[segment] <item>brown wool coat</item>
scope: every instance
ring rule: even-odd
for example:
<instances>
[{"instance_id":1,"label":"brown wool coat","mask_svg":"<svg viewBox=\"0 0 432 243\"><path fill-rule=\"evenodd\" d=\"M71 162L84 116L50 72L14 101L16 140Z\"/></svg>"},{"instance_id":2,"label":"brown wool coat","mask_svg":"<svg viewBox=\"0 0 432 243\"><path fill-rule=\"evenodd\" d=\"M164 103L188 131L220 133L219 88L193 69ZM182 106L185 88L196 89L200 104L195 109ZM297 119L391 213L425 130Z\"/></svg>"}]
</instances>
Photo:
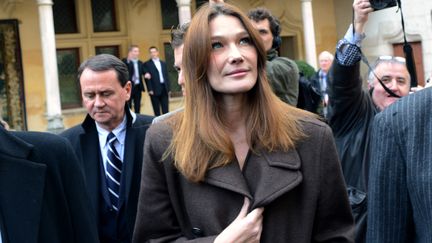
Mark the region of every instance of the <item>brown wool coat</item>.
<instances>
[{"instance_id":1,"label":"brown wool coat","mask_svg":"<svg viewBox=\"0 0 432 243\"><path fill-rule=\"evenodd\" d=\"M171 129L164 122L153 125L148 131L144 149L144 160L141 189L139 198L137 219L134 233L133 242L185 242L213 242L216 236L234 220L240 211L245 196L251 200L251 209L264 206L263 227L261 242L282 243L292 242L296 243L317 242L353 242L353 221L344 183L331 132L327 125L314 120L301 121L307 135L306 139L298 143L296 149L286 152L268 152L258 149L260 154L249 153L242 173L236 161L224 167L210 169L203 183L190 183L175 168L170 159L160 162L161 157L170 142L172 135Z\"/></svg>"}]
</instances>

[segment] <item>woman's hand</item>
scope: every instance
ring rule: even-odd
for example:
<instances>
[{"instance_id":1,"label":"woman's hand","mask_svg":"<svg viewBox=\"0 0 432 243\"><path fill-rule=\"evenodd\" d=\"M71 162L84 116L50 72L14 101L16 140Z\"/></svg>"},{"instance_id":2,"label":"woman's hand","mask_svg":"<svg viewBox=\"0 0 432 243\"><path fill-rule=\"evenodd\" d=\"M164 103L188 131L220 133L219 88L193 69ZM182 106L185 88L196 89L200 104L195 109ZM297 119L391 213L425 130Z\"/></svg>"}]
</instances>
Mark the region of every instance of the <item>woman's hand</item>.
<instances>
[{"instance_id":1,"label":"woman's hand","mask_svg":"<svg viewBox=\"0 0 432 243\"><path fill-rule=\"evenodd\" d=\"M214 243L256 243L260 242L260 240L262 229L263 214L264 208L257 208L249 213L247 213L250 203L249 199L245 197L244 203L242 207L240 212L235 220L216 237Z\"/></svg>"}]
</instances>

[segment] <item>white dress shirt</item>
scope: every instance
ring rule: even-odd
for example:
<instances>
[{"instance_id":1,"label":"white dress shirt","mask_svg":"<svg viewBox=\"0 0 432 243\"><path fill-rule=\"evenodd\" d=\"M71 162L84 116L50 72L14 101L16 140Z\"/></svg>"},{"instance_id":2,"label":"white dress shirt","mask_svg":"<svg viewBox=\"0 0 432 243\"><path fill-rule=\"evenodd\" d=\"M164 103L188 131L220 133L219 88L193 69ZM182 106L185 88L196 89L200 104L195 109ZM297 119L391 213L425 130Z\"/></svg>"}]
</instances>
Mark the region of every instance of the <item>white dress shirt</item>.
<instances>
[{"instance_id":1,"label":"white dress shirt","mask_svg":"<svg viewBox=\"0 0 432 243\"><path fill-rule=\"evenodd\" d=\"M121 124L115 128L112 132L116 137L118 142L114 144L115 147L120 156L121 160L124 161L124 148L125 144L126 128L126 116L124 116L124 118ZM96 127L98 132L100 148L101 153L103 161L104 169L105 173L107 173L106 167L108 146L107 139L108 135L110 132L106 130L101 127L96 123Z\"/></svg>"},{"instance_id":2,"label":"white dress shirt","mask_svg":"<svg viewBox=\"0 0 432 243\"><path fill-rule=\"evenodd\" d=\"M160 83L164 83L164 79L163 77L161 64L160 59L156 58L158 59L152 59L152 60L154 63L159 73L160 81Z\"/></svg>"},{"instance_id":3,"label":"white dress shirt","mask_svg":"<svg viewBox=\"0 0 432 243\"><path fill-rule=\"evenodd\" d=\"M135 85L138 85L140 81L139 80L139 75L138 60L136 59L132 59L134 60L131 60L134 66L134 69L133 80L132 80Z\"/></svg>"}]
</instances>

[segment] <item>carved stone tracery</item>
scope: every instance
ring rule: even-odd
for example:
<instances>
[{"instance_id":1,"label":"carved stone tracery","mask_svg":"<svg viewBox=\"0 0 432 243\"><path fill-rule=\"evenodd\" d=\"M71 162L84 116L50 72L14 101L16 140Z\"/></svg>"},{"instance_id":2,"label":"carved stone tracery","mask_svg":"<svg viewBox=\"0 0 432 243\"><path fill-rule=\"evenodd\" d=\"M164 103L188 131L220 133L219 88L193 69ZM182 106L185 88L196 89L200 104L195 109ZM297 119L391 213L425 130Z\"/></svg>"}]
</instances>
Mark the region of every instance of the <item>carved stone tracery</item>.
<instances>
[{"instance_id":1,"label":"carved stone tracery","mask_svg":"<svg viewBox=\"0 0 432 243\"><path fill-rule=\"evenodd\" d=\"M14 11L16 7L16 5L21 3L24 1L22 0L0 0L0 5L3 11L10 16Z\"/></svg>"}]
</instances>

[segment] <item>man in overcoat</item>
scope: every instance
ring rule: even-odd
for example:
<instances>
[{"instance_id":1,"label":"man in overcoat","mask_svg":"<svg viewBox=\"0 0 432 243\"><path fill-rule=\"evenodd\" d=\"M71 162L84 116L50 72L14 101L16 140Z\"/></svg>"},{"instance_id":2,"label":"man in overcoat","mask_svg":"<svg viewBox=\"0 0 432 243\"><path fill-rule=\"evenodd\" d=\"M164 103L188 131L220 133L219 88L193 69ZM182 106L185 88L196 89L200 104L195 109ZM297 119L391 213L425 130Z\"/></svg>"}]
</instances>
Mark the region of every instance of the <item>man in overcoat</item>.
<instances>
[{"instance_id":1,"label":"man in overcoat","mask_svg":"<svg viewBox=\"0 0 432 243\"><path fill-rule=\"evenodd\" d=\"M91 58L82 63L78 71L78 77L80 84L83 101L88 113L83 123L65 131L62 135L70 140L82 164L87 184L87 189L90 194L92 206L96 213L95 218L98 223L99 235L101 242L130 242L135 222L137 202L140 184L144 140L147 128L152 121L152 117L136 114L131 111L127 105L131 92L131 83L128 79L127 66L120 60L112 55L102 54Z\"/></svg>"}]
</instances>

